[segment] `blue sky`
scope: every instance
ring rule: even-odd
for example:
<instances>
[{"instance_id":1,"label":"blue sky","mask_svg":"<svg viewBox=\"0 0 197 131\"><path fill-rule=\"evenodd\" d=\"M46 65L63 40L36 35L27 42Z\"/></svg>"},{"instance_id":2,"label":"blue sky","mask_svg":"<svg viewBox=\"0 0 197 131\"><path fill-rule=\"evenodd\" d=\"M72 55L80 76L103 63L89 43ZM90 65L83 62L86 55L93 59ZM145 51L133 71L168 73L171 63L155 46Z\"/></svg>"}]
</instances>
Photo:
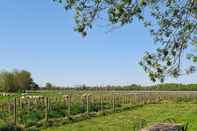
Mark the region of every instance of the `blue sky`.
<instances>
[{"instance_id":1,"label":"blue sky","mask_svg":"<svg viewBox=\"0 0 197 131\"><path fill-rule=\"evenodd\" d=\"M31 72L35 81L41 85L48 81L54 84L63 86L85 84L89 85L124 84L130 84L134 83L139 84L153 84L146 75L138 63L140 59L145 51L150 51L154 49L154 45L148 31L141 25L137 23L134 23L123 28L115 30L107 34L108 29L102 26L102 23L96 25L96 27L92 30L86 38L82 38L79 34L73 31L74 23L71 15L65 12L61 6L49 0L1 0L0 3L0 70L24 69ZM166 82L191 83L197 81L197 75L195 74L188 77L185 76L178 79L170 79Z\"/></svg>"}]
</instances>

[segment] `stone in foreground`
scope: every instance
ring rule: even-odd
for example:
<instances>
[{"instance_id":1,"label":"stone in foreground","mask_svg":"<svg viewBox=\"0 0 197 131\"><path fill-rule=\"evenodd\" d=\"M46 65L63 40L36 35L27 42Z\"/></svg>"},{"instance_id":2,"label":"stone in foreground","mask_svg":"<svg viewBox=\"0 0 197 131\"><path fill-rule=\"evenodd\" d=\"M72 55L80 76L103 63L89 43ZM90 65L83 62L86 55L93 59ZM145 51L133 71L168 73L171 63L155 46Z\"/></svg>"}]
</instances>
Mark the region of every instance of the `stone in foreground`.
<instances>
[{"instance_id":1,"label":"stone in foreground","mask_svg":"<svg viewBox=\"0 0 197 131\"><path fill-rule=\"evenodd\" d=\"M139 131L183 131L184 127L182 124L178 124L166 123L158 123L160 124L156 124L151 126L147 128L142 129Z\"/></svg>"}]
</instances>

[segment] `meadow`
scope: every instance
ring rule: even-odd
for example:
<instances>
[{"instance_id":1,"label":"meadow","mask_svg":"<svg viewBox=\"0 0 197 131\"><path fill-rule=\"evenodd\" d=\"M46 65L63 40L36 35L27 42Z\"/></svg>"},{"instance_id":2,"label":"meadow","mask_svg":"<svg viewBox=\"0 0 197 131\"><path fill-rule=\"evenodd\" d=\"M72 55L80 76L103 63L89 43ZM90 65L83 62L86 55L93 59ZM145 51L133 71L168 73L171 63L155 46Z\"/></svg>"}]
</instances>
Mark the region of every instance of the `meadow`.
<instances>
[{"instance_id":1,"label":"meadow","mask_svg":"<svg viewBox=\"0 0 197 131\"><path fill-rule=\"evenodd\" d=\"M172 121L185 124L188 122L189 124L189 131L196 131L197 129L197 124L196 126L197 120L197 104L187 103L182 102L177 104L173 103L154 104L146 105L142 107L135 108L135 109L118 113L113 114L106 116L102 116L97 118L93 118L88 120L79 122L77 123L65 125L60 127L56 127L44 129L41 130L46 131L95 131L134 131L135 129L136 123L138 123L141 121L145 120L145 125L148 125L153 124L159 122L172 122Z\"/></svg>"},{"instance_id":2,"label":"meadow","mask_svg":"<svg viewBox=\"0 0 197 131\"><path fill-rule=\"evenodd\" d=\"M190 129L197 129L193 123L195 120L195 113L197 101L197 91L125 91L93 90L41 90L39 91L29 91L25 93L17 93L5 94L8 96L0 96L0 124L2 128L8 123L10 123L29 130L59 130L88 131L95 131L99 130L103 131L120 130L133 130L136 126L136 130L144 126L152 123L159 122L169 119L174 121L185 123L190 122ZM182 114L181 118L178 114Z\"/></svg>"}]
</instances>

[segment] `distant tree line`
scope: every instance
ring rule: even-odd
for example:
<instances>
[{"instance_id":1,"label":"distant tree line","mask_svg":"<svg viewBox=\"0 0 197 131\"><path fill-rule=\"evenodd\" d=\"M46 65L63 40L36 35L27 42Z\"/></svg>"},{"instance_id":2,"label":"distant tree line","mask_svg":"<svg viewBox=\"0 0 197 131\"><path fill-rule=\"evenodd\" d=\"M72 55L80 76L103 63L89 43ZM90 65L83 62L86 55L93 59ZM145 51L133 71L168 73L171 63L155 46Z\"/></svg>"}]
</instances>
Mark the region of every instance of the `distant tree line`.
<instances>
[{"instance_id":1,"label":"distant tree line","mask_svg":"<svg viewBox=\"0 0 197 131\"><path fill-rule=\"evenodd\" d=\"M12 71L1 71L0 74L0 91L3 92L24 92L26 90L35 90L39 89L39 87L33 80L31 76L31 73L25 70L20 70L22 71L16 70Z\"/></svg>"},{"instance_id":2,"label":"distant tree line","mask_svg":"<svg viewBox=\"0 0 197 131\"><path fill-rule=\"evenodd\" d=\"M49 82L46 82L45 86L40 89L45 90L61 90L66 88L67 87L62 87L56 86Z\"/></svg>"},{"instance_id":3,"label":"distant tree line","mask_svg":"<svg viewBox=\"0 0 197 131\"><path fill-rule=\"evenodd\" d=\"M130 85L118 86L109 85L103 86L88 86L84 84L77 86L68 87L64 87L56 86L48 82L43 87L39 87L34 81L31 75L31 73L25 70L15 70L13 71L1 71L0 74L0 92L24 92L27 90L92 90L96 91L103 90L112 90L117 91L115 90L136 91L161 91L197 91L197 84L180 84L174 83L160 84L149 86L143 86L135 84Z\"/></svg>"},{"instance_id":4,"label":"distant tree line","mask_svg":"<svg viewBox=\"0 0 197 131\"><path fill-rule=\"evenodd\" d=\"M197 84L183 84L171 83L167 83L165 84L160 84L149 86L143 86L135 84L122 86L109 86L111 85L105 86L99 86L99 87L97 86L93 87L85 86L85 85L78 87L75 88L78 90L117 90L134 91L141 91L139 90L144 91L197 91Z\"/></svg>"},{"instance_id":5,"label":"distant tree line","mask_svg":"<svg viewBox=\"0 0 197 131\"><path fill-rule=\"evenodd\" d=\"M89 86L85 85L85 84L74 87L61 87L55 86L50 83L46 83L45 87L44 87L40 89L51 90L83 90L91 90L95 91L104 90L108 91L106 90L112 91L110 90L119 91L197 91L197 84L182 84L172 83L160 84L149 86L143 86L135 84L122 86L118 85L120 86L106 85L108 86Z\"/></svg>"}]
</instances>

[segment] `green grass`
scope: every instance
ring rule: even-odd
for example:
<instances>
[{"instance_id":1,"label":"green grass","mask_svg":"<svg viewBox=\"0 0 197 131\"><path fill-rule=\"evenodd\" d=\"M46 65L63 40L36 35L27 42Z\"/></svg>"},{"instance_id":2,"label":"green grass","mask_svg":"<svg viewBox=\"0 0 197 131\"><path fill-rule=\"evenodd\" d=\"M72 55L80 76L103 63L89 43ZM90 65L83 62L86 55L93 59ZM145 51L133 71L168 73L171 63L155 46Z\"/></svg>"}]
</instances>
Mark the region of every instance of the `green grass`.
<instances>
[{"instance_id":1,"label":"green grass","mask_svg":"<svg viewBox=\"0 0 197 131\"><path fill-rule=\"evenodd\" d=\"M80 122L76 123L68 124L64 126L60 127L55 127L48 129L44 129L51 131L55 130L60 131L120 131L118 130L125 131L132 131L134 125L137 121L145 119L147 122L149 124L162 121L169 118L174 118L177 122L190 123L190 129L195 131L197 130L197 126L195 127L197 120L197 104L191 104L191 102L196 103L196 99L193 95L191 99L183 96L185 98L180 98L180 94L176 96L176 94L172 97L166 94L165 101L162 100L163 104L155 104L149 105L128 111L123 112L101 117L101 116ZM111 97L112 98L113 91L77 91L73 90L51 91L46 90L44 91L29 91L27 95L33 95L46 96L50 98L51 100L50 106L54 108L48 112L49 119L58 118L65 118L67 111L67 107L61 105L65 105L63 99L63 95L68 94L72 96L71 113L73 115L80 113L85 112L86 107L82 108L81 97L83 93L89 93L93 95L95 99L93 103L97 103L93 110L92 106L90 111L96 111L99 104L100 106L100 95L105 96L105 98L111 98L105 101L109 104L104 105L106 110L108 106L112 110L112 104ZM18 107L18 116L17 122L28 127L37 126L36 122L44 120L45 109L44 102L40 105L32 105L31 110L24 108L26 109L21 110ZM0 97L0 102L6 103L12 100L16 96L20 96L22 94L18 93L19 94L12 94L15 96L6 97ZM0 114L0 118L2 116L2 119L7 118L5 119L11 121L14 115L9 115L10 117L5 116ZM50 124L51 120L49 123L50 126L60 125L65 122L60 122L60 124L56 124L59 122L54 121L55 124ZM129 93L126 91L119 91L123 95ZM129 105L122 103L122 108ZM149 97L155 100L155 95ZM170 101L176 103L176 104L169 103ZM137 103L138 103L140 99L136 99ZM121 97L121 100L124 100L124 97ZM166 101L169 104L165 104ZM179 101L182 104L178 104ZM39 123L39 127L41 127Z\"/></svg>"},{"instance_id":2,"label":"green grass","mask_svg":"<svg viewBox=\"0 0 197 131\"><path fill-rule=\"evenodd\" d=\"M85 121L77 122L79 123L68 124L64 126L45 129L42 130L45 131L132 131L133 129L134 123L140 119L144 119L149 124L154 123L161 122L167 119L175 119L177 123L178 122L181 123L185 123L189 122L189 131L196 131L197 129L197 104L187 103L176 104L172 103L167 103L169 104L159 104L145 105L147 106L137 108L132 110L119 113L113 114L107 116L103 116L95 118L90 119Z\"/></svg>"}]
</instances>

